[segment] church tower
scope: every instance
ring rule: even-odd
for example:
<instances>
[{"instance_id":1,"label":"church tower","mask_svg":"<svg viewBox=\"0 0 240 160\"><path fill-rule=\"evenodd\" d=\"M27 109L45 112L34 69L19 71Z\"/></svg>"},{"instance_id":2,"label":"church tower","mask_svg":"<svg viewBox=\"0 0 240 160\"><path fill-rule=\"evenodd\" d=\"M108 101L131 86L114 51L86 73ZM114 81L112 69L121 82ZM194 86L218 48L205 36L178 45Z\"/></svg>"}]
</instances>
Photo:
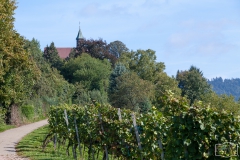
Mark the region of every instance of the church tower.
<instances>
[{"instance_id":1,"label":"church tower","mask_svg":"<svg viewBox=\"0 0 240 160\"><path fill-rule=\"evenodd\" d=\"M84 38L81 31L80 27L80 23L79 25L79 29L76 39L76 47L78 47L81 40L84 40Z\"/></svg>"}]
</instances>

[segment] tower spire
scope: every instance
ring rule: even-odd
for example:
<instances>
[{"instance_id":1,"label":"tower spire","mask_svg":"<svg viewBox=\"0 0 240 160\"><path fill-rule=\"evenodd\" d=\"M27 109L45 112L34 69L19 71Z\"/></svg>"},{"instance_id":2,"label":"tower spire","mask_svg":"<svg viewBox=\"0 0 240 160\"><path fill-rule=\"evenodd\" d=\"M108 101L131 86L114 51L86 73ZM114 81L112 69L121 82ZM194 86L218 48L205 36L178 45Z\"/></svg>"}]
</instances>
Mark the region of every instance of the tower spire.
<instances>
[{"instance_id":1,"label":"tower spire","mask_svg":"<svg viewBox=\"0 0 240 160\"><path fill-rule=\"evenodd\" d=\"M78 45L79 41L85 38L83 37L80 26L80 21L79 23L79 29L76 39L76 43L78 47Z\"/></svg>"}]
</instances>

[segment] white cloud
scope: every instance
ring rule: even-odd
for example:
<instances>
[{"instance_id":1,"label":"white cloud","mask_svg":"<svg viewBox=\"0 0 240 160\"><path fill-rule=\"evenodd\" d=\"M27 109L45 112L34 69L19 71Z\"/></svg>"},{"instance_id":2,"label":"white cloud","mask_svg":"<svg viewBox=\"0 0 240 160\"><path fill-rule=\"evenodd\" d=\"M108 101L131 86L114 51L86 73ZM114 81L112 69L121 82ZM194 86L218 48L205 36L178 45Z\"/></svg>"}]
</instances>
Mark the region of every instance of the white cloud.
<instances>
[{"instance_id":1,"label":"white cloud","mask_svg":"<svg viewBox=\"0 0 240 160\"><path fill-rule=\"evenodd\" d=\"M199 50L199 53L202 53L206 55L213 54L227 54L232 50L236 47L235 46L230 44L221 43L217 43L211 42L213 43L208 43L200 45L199 45L197 50Z\"/></svg>"},{"instance_id":2,"label":"white cloud","mask_svg":"<svg viewBox=\"0 0 240 160\"><path fill-rule=\"evenodd\" d=\"M178 48L187 47L191 42L192 38L193 40L194 35L195 34L193 34L189 32L187 33L177 33L170 35L169 40L168 39L170 47L173 48L171 47Z\"/></svg>"},{"instance_id":3,"label":"white cloud","mask_svg":"<svg viewBox=\"0 0 240 160\"><path fill-rule=\"evenodd\" d=\"M100 6L96 3L93 3L89 4L82 9L82 11L85 15L92 16L93 16L99 13L99 7L97 6Z\"/></svg>"},{"instance_id":4,"label":"white cloud","mask_svg":"<svg viewBox=\"0 0 240 160\"><path fill-rule=\"evenodd\" d=\"M223 54L223 53L227 54L238 46L236 41L229 41L230 37L229 32L231 32L229 28L235 27L235 29L238 25L231 20L227 19L223 18L225 19L209 20L200 20L190 19L184 20L179 22L179 27L177 27L172 31L174 32L169 35L166 45L166 46L170 52L171 51L178 49L184 49L188 52L191 52L195 54L202 54L206 55L211 54ZM239 30L234 30L232 34L235 33L235 35L239 35L240 37L240 33ZM233 36L231 36L232 40Z\"/></svg>"}]
</instances>

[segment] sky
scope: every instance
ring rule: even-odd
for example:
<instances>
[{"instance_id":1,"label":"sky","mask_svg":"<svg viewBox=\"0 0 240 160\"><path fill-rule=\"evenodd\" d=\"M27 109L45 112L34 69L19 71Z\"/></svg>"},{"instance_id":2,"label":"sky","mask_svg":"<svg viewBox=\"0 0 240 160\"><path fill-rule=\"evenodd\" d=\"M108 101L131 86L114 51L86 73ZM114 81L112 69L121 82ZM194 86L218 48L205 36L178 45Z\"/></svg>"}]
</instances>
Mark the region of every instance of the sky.
<instances>
[{"instance_id":1,"label":"sky","mask_svg":"<svg viewBox=\"0 0 240 160\"><path fill-rule=\"evenodd\" d=\"M149 49L156 50L157 62L164 62L166 67L165 72L170 76L176 76L177 70L188 70L192 64L201 70L207 79L221 77L225 79L240 78L240 0L118 0L87 0L50 0L17 0L18 7L15 11L15 30L30 41L33 37L40 42L41 50L52 42L58 47L76 47L76 38L79 28L79 24L84 37L87 39L97 39L101 38L108 43L118 40L122 42L131 50L135 51L139 49L145 50Z\"/></svg>"}]
</instances>

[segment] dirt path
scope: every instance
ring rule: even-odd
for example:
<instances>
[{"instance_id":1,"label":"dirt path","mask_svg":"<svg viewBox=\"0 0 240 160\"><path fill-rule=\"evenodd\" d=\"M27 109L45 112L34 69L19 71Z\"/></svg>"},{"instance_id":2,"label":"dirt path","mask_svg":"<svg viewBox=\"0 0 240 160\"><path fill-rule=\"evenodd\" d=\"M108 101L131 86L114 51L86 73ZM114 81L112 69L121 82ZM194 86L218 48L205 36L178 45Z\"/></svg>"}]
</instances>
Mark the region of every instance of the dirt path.
<instances>
[{"instance_id":1,"label":"dirt path","mask_svg":"<svg viewBox=\"0 0 240 160\"><path fill-rule=\"evenodd\" d=\"M15 146L24 136L36 129L47 124L48 123L47 120L43 120L41 121L26 125L16 128L11 129L4 132L0 133L0 160L27 160L26 158L22 158L18 157L16 153Z\"/></svg>"}]
</instances>

